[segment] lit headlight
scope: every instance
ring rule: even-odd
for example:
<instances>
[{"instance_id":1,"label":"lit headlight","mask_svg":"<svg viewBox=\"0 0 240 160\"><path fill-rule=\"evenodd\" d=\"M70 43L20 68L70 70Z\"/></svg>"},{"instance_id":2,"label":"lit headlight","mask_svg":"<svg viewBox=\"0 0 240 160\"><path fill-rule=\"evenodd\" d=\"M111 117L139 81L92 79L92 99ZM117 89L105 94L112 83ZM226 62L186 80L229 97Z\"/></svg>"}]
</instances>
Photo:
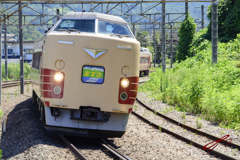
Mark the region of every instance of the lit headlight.
<instances>
[{"instance_id":1,"label":"lit headlight","mask_svg":"<svg viewBox=\"0 0 240 160\"><path fill-rule=\"evenodd\" d=\"M60 72L58 72L54 74L54 80L57 82L61 82L63 79L63 74Z\"/></svg>"},{"instance_id":2,"label":"lit headlight","mask_svg":"<svg viewBox=\"0 0 240 160\"><path fill-rule=\"evenodd\" d=\"M129 80L125 78L124 77L121 81L121 85L123 88L127 88L129 85Z\"/></svg>"}]
</instances>

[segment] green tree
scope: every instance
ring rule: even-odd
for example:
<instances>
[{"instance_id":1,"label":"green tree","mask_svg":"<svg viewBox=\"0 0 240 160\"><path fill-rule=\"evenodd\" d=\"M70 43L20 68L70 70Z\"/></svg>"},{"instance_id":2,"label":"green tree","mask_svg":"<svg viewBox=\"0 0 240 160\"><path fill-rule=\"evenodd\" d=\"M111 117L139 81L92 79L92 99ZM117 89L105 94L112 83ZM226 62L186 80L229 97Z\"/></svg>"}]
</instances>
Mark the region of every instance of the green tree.
<instances>
[{"instance_id":1,"label":"green tree","mask_svg":"<svg viewBox=\"0 0 240 160\"><path fill-rule=\"evenodd\" d=\"M148 40L147 35L148 37L148 32L147 31L143 31L141 32L137 32L136 35L136 39L142 44L140 45L145 47L148 46Z\"/></svg>"},{"instance_id":2,"label":"green tree","mask_svg":"<svg viewBox=\"0 0 240 160\"><path fill-rule=\"evenodd\" d=\"M186 18L183 22L180 27L180 29L178 33L180 35L178 35L180 39L179 40L178 48L177 57L176 57L179 62L186 60L188 57L192 57L193 56L190 51L191 44L194 36L196 27L197 27L195 23L193 18L188 14L187 14Z\"/></svg>"},{"instance_id":3,"label":"green tree","mask_svg":"<svg viewBox=\"0 0 240 160\"><path fill-rule=\"evenodd\" d=\"M238 33L240 33L240 0L221 0L219 1L218 10L218 29L219 27L218 33L220 41L225 42L227 42L236 38ZM208 30L205 36L206 39L211 40L211 22L212 6L210 5L208 9L208 19L210 20L210 24L208 26Z\"/></svg>"}]
</instances>

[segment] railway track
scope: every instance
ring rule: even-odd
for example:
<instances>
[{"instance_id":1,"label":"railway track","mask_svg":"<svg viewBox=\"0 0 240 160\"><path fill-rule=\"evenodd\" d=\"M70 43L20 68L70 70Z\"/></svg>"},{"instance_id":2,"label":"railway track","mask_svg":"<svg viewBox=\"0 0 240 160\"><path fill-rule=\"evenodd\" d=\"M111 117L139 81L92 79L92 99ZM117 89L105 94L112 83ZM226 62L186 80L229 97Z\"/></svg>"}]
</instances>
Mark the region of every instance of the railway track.
<instances>
[{"instance_id":1,"label":"railway track","mask_svg":"<svg viewBox=\"0 0 240 160\"><path fill-rule=\"evenodd\" d=\"M130 158L129 158L123 154L118 151L103 139L94 139L95 142L101 146L106 149L110 152L116 157L119 159L124 160L130 160ZM66 145L74 154L78 159L83 160L87 160L87 158L76 148L78 147L76 147L62 135L59 135L60 138Z\"/></svg>"},{"instance_id":2,"label":"railway track","mask_svg":"<svg viewBox=\"0 0 240 160\"><path fill-rule=\"evenodd\" d=\"M194 128L190 126L184 124L180 122L165 115L155 111L155 110L146 105L138 99L136 99L136 102L149 111L151 111L155 116L159 116L164 119L191 132L208 138L210 142L212 141L216 141L215 145L216 144L221 143L226 145L229 147L237 148L238 150L240 149L240 145L228 141L228 142L221 140L221 138L202 131ZM132 114L136 116L143 121L147 123L157 129L161 129L161 131L171 135L179 139L197 147L201 149L203 149L204 146L206 147L206 146L201 144L177 133L172 131L168 129L162 125L157 124L151 121L139 114L134 111L132 111ZM211 154L222 158L225 159L235 160L236 158L230 156L222 153L215 150L211 150L211 152L209 152L211 148L207 149L205 151L210 153ZM213 145L214 147L214 144L211 144L211 146Z\"/></svg>"},{"instance_id":3,"label":"railway track","mask_svg":"<svg viewBox=\"0 0 240 160\"><path fill-rule=\"evenodd\" d=\"M20 80L14 80L10 81L3 81L2 84L2 88L7 88L16 86L20 85ZM27 79L28 80L24 80L24 84L30 84L31 82L31 80Z\"/></svg>"}]
</instances>

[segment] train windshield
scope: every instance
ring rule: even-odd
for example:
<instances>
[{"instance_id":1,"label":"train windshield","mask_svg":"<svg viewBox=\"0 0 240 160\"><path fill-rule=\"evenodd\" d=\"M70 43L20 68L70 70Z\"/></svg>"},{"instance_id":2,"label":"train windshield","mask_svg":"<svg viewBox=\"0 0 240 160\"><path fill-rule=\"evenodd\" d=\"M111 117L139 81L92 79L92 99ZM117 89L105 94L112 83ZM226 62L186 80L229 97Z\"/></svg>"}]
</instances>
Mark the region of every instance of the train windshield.
<instances>
[{"instance_id":1,"label":"train windshield","mask_svg":"<svg viewBox=\"0 0 240 160\"><path fill-rule=\"evenodd\" d=\"M128 37L133 38L133 37L128 27L126 26L128 25L123 25L109 22L105 22L105 21L98 20L98 33L113 35L120 35Z\"/></svg>"},{"instance_id":2,"label":"train windshield","mask_svg":"<svg viewBox=\"0 0 240 160\"><path fill-rule=\"evenodd\" d=\"M63 19L60 23L56 28L55 31L67 31L71 32L72 31L79 32L77 31L82 32L90 32L94 33L95 31L95 20L86 20L80 19L82 20L77 19L79 20L73 19Z\"/></svg>"}]
</instances>

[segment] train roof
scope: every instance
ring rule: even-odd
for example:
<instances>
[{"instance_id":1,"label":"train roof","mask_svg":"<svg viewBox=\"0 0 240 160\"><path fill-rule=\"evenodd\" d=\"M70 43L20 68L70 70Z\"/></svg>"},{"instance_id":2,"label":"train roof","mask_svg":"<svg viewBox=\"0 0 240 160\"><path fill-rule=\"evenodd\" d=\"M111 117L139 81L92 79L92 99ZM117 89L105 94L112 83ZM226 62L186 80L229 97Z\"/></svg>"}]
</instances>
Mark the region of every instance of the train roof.
<instances>
[{"instance_id":1,"label":"train roof","mask_svg":"<svg viewBox=\"0 0 240 160\"><path fill-rule=\"evenodd\" d=\"M140 47L140 54L143 55L152 55L152 53L148 50L150 49L146 48Z\"/></svg>"},{"instance_id":2,"label":"train roof","mask_svg":"<svg viewBox=\"0 0 240 160\"><path fill-rule=\"evenodd\" d=\"M98 13L92 12L70 12L66 14L62 17L65 18L95 18L111 21L127 24L127 23L124 19L120 17L107 14Z\"/></svg>"},{"instance_id":3,"label":"train roof","mask_svg":"<svg viewBox=\"0 0 240 160\"><path fill-rule=\"evenodd\" d=\"M153 55L149 52L143 51L143 53L141 50L140 54L143 55Z\"/></svg>"}]
</instances>

